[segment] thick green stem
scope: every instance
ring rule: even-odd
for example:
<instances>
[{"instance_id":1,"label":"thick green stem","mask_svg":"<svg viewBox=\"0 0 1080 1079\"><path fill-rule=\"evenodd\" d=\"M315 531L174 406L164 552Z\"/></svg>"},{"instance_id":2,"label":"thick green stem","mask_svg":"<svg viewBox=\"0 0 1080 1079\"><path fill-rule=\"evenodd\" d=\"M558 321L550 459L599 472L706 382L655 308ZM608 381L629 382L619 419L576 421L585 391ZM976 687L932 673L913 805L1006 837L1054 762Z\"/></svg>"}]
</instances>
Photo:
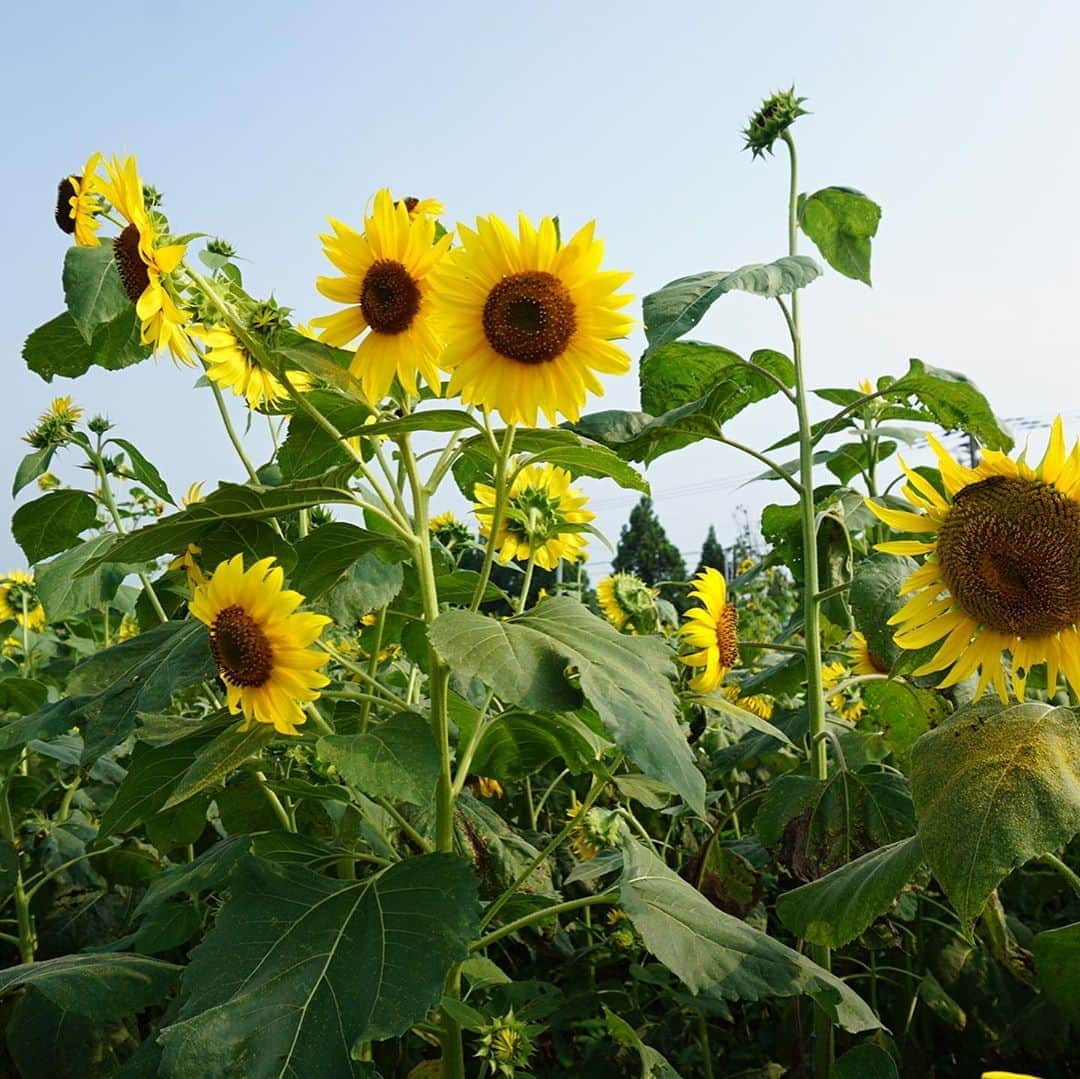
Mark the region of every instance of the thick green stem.
<instances>
[{"instance_id":1,"label":"thick green stem","mask_svg":"<svg viewBox=\"0 0 1080 1079\"><path fill-rule=\"evenodd\" d=\"M507 495L507 477L514 439L515 425L507 425L497 458L494 477L495 487L495 498L481 573L475 589L470 606L470 611L476 611L482 602L493 566L498 537L506 507Z\"/></svg>"},{"instance_id":2,"label":"thick green stem","mask_svg":"<svg viewBox=\"0 0 1080 1079\"><path fill-rule=\"evenodd\" d=\"M16 870L13 894L18 930L18 943L21 962L25 964L34 962L35 936L29 908L29 898L25 889L20 863L16 853ZM0 787L0 831L5 839L17 850L16 836L8 796L6 778Z\"/></svg>"},{"instance_id":3,"label":"thick green stem","mask_svg":"<svg viewBox=\"0 0 1080 1079\"><path fill-rule=\"evenodd\" d=\"M272 810L285 831L292 833L297 830L288 812L278 796L271 788L266 774L261 771L256 771L255 776Z\"/></svg>"},{"instance_id":4,"label":"thick green stem","mask_svg":"<svg viewBox=\"0 0 1080 1079\"><path fill-rule=\"evenodd\" d=\"M480 950L505 937L551 917L593 905L602 904L612 905L618 903L618 893L610 892L600 895L592 895L550 906L523 916L501 927L470 945L470 950Z\"/></svg>"},{"instance_id":5,"label":"thick green stem","mask_svg":"<svg viewBox=\"0 0 1080 1079\"><path fill-rule=\"evenodd\" d=\"M815 779L827 779L827 751L824 735L826 728L825 704L822 680L822 664L818 561L813 475L814 448L812 427L808 412L806 378L803 361L799 319L799 295L797 290L792 292L789 328L792 340L796 404L799 423L800 518L804 558L804 633L806 646L807 700L810 723L811 769ZM819 1005L815 1010L815 1075L820 1079L828 1079L833 1062L833 1034L831 1018ZM797 255L797 211L798 189L796 150L790 132L786 131L781 135L789 151L790 177L788 212L788 252L791 257ZM827 971L831 965L831 952L826 946L814 945L811 952L814 960Z\"/></svg>"},{"instance_id":6,"label":"thick green stem","mask_svg":"<svg viewBox=\"0 0 1080 1079\"><path fill-rule=\"evenodd\" d=\"M521 614L525 609L532 583L535 568L537 551L534 547L530 552L525 572L523 582L516 607L516 613Z\"/></svg>"},{"instance_id":7,"label":"thick green stem","mask_svg":"<svg viewBox=\"0 0 1080 1079\"><path fill-rule=\"evenodd\" d=\"M1078 896L1080 896L1080 876L1076 873L1063 861L1055 855L1051 853L1046 853L1040 858L1045 864L1054 868L1071 886Z\"/></svg>"}]
</instances>

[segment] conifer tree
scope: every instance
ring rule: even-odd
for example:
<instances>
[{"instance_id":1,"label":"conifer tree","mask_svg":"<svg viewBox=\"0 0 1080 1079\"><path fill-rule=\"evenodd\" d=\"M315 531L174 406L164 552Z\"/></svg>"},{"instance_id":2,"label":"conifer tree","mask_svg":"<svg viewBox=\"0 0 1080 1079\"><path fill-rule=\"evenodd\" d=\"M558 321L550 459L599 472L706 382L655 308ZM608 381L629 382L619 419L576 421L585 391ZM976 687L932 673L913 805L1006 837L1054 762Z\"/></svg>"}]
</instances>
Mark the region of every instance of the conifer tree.
<instances>
[{"instance_id":1,"label":"conifer tree","mask_svg":"<svg viewBox=\"0 0 1080 1079\"><path fill-rule=\"evenodd\" d=\"M687 579L687 570L681 554L667 536L652 506L651 499L644 496L631 512L628 523L622 527L615 557L612 563L613 571L634 574L650 586L660 581L683 581ZM685 589L669 587L661 587L661 595L679 607L685 606Z\"/></svg>"}]
</instances>

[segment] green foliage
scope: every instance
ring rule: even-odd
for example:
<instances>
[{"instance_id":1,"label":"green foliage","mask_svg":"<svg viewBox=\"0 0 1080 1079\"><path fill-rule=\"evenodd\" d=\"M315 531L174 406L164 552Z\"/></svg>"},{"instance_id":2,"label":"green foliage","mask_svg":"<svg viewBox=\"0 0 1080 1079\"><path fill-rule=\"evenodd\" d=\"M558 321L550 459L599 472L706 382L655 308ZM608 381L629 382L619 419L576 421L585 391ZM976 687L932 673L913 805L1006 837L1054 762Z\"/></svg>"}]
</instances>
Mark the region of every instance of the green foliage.
<instances>
[{"instance_id":1,"label":"green foliage","mask_svg":"<svg viewBox=\"0 0 1080 1079\"><path fill-rule=\"evenodd\" d=\"M651 498L644 496L631 512L628 523L622 527L612 566L613 572L632 574L651 586L661 582L682 581L687 579L686 566L679 551L668 538L653 508ZM661 594L671 601L682 601L685 592L668 585L661 588Z\"/></svg>"},{"instance_id":2,"label":"green foliage","mask_svg":"<svg viewBox=\"0 0 1080 1079\"><path fill-rule=\"evenodd\" d=\"M85 341L90 344L97 328L123 314L131 305L122 284L111 245L87 247L74 246L68 249L64 262L63 285L68 312Z\"/></svg>"},{"instance_id":3,"label":"green foliage","mask_svg":"<svg viewBox=\"0 0 1080 1079\"><path fill-rule=\"evenodd\" d=\"M49 383L57 375L73 379L83 374L92 366L99 366L107 370L118 370L149 358L151 348L140 343L140 328L133 306L127 310L111 321L97 327L90 341L86 341L72 316L66 311L33 331L24 344L22 354L29 368Z\"/></svg>"},{"instance_id":4,"label":"green foliage","mask_svg":"<svg viewBox=\"0 0 1080 1079\"><path fill-rule=\"evenodd\" d=\"M983 704L964 710L920 738L912 748L911 783L920 836L928 864L969 932L991 893L1010 871L1030 859L1068 843L1080 830L1080 726L1072 710L1031 702L1008 707Z\"/></svg>"},{"instance_id":5,"label":"green foliage","mask_svg":"<svg viewBox=\"0 0 1080 1079\"><path fill-rule=\"evenodd\" d=\"M19 507L12 517L12 533L25 554L29 562L34 563L65 550L78 542L80 533L97 524L97 506L93 498L85 492L72 490L61 490L52 492Z\"/></svg>"},{"instance_id":6,"label":"green foliage","mask_svg":"<svg viewBox=\"0 0 1080 1079\"><path fill-rule=\"evenodd\" d=\"M1041 987L1073 1025L1080 1024L1080 922L1040 932L1034 939L1034 961Z\"/></svg>"},{"instance_id":7,"label":"green foliage","mask_svg":"<svg viewBox=\"0 0 1080 1079\"><path fill-rule=\"evenodd\" d=\"M800 200L799 223L832 268L848 277L870 284L871 241L877 231L881 215L880 207L860 192L846 187L826 187Z\"/></svg>"},{"instance_id":8,"label":"green foliage","mask_svg":"<svg viewBox=\"0 0 1080 1079\"><path fill-rule=\"evenodd\" d=\"M124 576L125 567L103 563L93 572L86 576L79 575L83 567L111 547L111 536L99 535L69 548L53 559L36 567L35 581L41 601L52 619L59 621L82 613L110 602L115 596Z\"/></svg>"},{"instance_id":9,"label":"green foliage","mask_svg":"<svg viewBox=\"0 0 1080 1079\"><path fill-rule=\"evenodd\" d=\"M698 565L694 572L695 577L707 568L712 568L726 574L726 558L724 549L717 538L714 526L710 524L706 537L703 543Z\"/></svg>"}]
</instances>

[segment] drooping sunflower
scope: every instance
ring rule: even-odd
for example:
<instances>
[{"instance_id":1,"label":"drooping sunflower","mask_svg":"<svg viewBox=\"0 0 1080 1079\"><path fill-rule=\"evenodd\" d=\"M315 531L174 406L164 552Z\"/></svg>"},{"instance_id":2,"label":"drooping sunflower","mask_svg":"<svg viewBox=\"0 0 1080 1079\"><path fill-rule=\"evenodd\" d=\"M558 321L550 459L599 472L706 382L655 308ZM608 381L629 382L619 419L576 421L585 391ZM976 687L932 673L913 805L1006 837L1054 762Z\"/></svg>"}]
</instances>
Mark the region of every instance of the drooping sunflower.
<instances>
[{"instance_id":1,"label":"drooping sunflower","mask_svg":"<svg viewBox=\"0 0 1080 1079\"><path fill-rule=\"evenodd\" d=\"M100 246L100 241L96 235L100 225L97 215L103 207L97 196L103 185L98 172L102 162L102 154L96 151L89 158L81 174L68 176L61 180L58 185L55 221L64 234L73 235L77 246Z\"/></svg>"},{"instance_id":2,"label":"drooping sunflower","mask_svg":"<svg viewBox=\"0 0 1080 1079\"><path fill-rule=\"evenodd\" d=\"M840 660L821 665L822 684L828 704L838 716L853 723L857 722L863 714L866 706L856 685L836 693L829 693L851 677L852 672Z\"/></svg>"},{"instance_id":3,"label":"drooping sunflower","mask_svg":"<svg viewBox=\"0 0 1080 1079\"><path fill-rule=\"evenodd\" d=\"M724 687L722 691L724 697L738 706L765 720L770 720L774 711L774 703L771 697L760 695L752 695L742 696L740 686L732 684Z\"/></svg>"},{"instance_id":4,"label":"drooping sunflower","mask_svg":"<svg viewBox=\"0 0 1080 1079\"><path fill-rule=\"evenodd\" d=\"M265 404L272 404L287 397L288 393L282 383L259 363L227 327L219 327L189 331L202 341L206 350L203 355L207 368L207 377L236 395L245 398L250 408L254 410ZM288 378L299 391L309 388L312 381L304 372L288 372Z\"/></svg>"},{"instance_id":5,"label":"drooping sunflower","mask_svg":"<svg viewBox=\"0 0 1080 1079\"><path fill-rule=\"evenodd\" d=\"M507 503L496 539L498 561L506 564L513 560L526 561L534 555L536 565L547 570L554 570L561 559L572 563L582 559L586 552L586 535L578 531L564 531L565 526L586 524L595 518L595 514L584 508L587 500L580 490L571 486L573 478L567 470L548 463L527 466L519 471L510 486ZM481 533L486 539L490 534L496 498L495 488L478 482L473 490L477 502L473 509L480 522Z\"/></svg>"},{"instance_id":6,"label":"drooping sunflower","mask_svg":"<svg viewBox=\"0 0 1080 1079\"><path fill-rule=\"evenodd\" d=\"M641 580L632 574L616 573L601 580L596 587L597 599L604 617L619 631L627 630L631 633L648 632L656 628L657 618L655 602L656 590L651 589Z\"/></svg>"},{"instance_id":7,"label":"drooping sunflower","mask_svg":"<svg viewBox=\"0 0 1080 1079\"><path fill-rule=\"evenodd\" d=\"M158 245L157 224L146 202L135 158L130 156L122 161L115 156L105 166L108 180L102 183L102 193L128 223L113 242L114 254L125 291L136 307L136 312L141 321L141 339L143 344L152 344L156 352L167 349L175 361L193 366L195 362L184 328L191 316L178 307L162 281L179 266L186 248L184 244Z\"/></svg>"},{"instance_id":8,"label":"drooping sunflower","mask_svg":"<svg viewBox=\"0 0 1080 1079\"><path fill-rule=\"evenodd\" d=\"M688 681L690 688L702 694L712 693L719 687L725 674L738 662L737 608L727 600L727 587L724 575L714 568L708 567L694 578L690 596L701 601L701 605L686 611L686 620L678 631L684 642L695 650L679 658L684 665L702 669Z\"/></svg>"},{"instance_id":9,"label":"drooping sunflower","mask_svg":"<svg viewBox=\"0 0 1080 1079\"><path fill-rule=\"evenodd\" d=\"M444 212L444 206L439 200L432 198L418 198L414 196L408 196L403 201L411 219L412 218L425 215L434 218L439 218Z\"/></svg>"},{"instance_id":10,"label":"drooping sunflower","mask_svg":"<svg viewBox=\"0 0 1080 1079\"><path fill-rule=\"evenodd\" d=\"M270 724L281 733L294 735L306 719L299 702L316 700L329 679L317 669L327 663L328 655L310 647L331 620L323 615L296 611L305 598L297 592L283 589L284 572L271 558L261 559L245 571L241 554L219 564L212 574L195 585L189 611L209 627L212 653L226 687L228 708L232 714L244 713L243 731L256 722Z\"/></svg>"},{"instance_id":11,"label":"drooping sunflower","mask_svg":"<svg viewBox=\"0 0 1080 1079\"><path fill-rule=\"evenodd\" d=\"M451 237L448 233L436 242L434 218L425 212L411 215L404 200L396 202L385 188L376 194L371 216L365 218L363 234L334 219L329 219L334 233L321 235L325 255L345 276L317 278L317 288L325 297L348 306L343 311L311 320L311 325L320 329L320 340L341 348L363 334L349 371L359 378L369 402L376 405L387 396L395 375L408 394L416 395L418 375L437 393L441 385L437 361L442 346L432 327L429 277L449 248Z\"/></svg>"},{"instance_id":12,"label":"drooping sunflower","mask_svg":"<svg viewBox=\"0 0 1080 1079\"><path fill-rule=\"evenodd\" d=\"M866 637L860 632L854 631L847 651L848 659L848 664L855 675L888 674L888 667L871 652Z\"/></svg>"},{"instance_id":13,"label":"drooping sunflower","mask_svg":"<svg viewBox=\"0 0 1080 1079\"><path fill-rule=\"evenodd\" d=\"M460 394L463 402L498 411L505 422L536 425L538 410L554 425L558 414L578 421L588 392L604 394L596 373L625 374L630 368L630 356L611 341L629 335L634 320L619 311L634 298L618 291L632 275L599 269L604 247L594 236L594 221L583 226L566 245L560 246L554 220L544 217L538 230L521 214L517 236L495 215L477 219L475 231L463 225L457 226L462 245L453 251L434 280L436 320L446 344L439 363L452 374L448 394Z\"/></svg>"},{"instance_id":14,"label":"drooping sunflower","mask_svg":"<svg viewBox=\"0 0 1080 1079\"><path fill-rule=\"evenodd\" d=\"M35 631L44 630L46 623L45 611L40 601L32 573L15 570L0 578L0 621L13 620L19 625Z\"/></svg>"},{"instance_id":15,"label":"drooping sunflower","mask_svg":"<svg viewBox=\"0 0 1080 1079\"><path fill-rule=\"evenodd\" d=\"M1004 702L1008 697L1004 655L1011 655L1011 684L1016 697L1022 700L1030 667L1045 662L1051 694L1061 671L1075 691L1080 685L1080 442L1067 451L1060 417L1054 421L1047 450L1036 467L997 451L984 451L975 469L959 464L932 436L927 436L938 460L944 495L924 477L900 462L909 481L903 490L914 510L896 510L868 503L875 514L893 529L919 535L919 540L902 540L877 545L885 553L927 556L924 564L907 578L899 593L912 596L889 622L899 627L894 639L903 648L916 649L942 642L933 658L913 672L920 675L948 670L940 686L950 686L978 672L977 697L991 684Z\"/></svg>"}]
</instances>

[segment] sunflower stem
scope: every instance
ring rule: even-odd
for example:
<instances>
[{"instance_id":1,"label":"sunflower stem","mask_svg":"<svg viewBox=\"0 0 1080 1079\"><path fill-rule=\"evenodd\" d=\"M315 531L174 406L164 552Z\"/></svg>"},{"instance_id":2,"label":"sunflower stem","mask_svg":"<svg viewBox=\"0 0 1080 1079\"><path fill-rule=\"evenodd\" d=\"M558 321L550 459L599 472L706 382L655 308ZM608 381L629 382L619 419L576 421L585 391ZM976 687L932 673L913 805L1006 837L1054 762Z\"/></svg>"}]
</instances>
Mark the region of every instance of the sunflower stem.
<instances>
[{"instance_id":1,"label":"sunflower stem","mask_svg":"<svg viewBox=\"0 0 1080 1079\"><path fill-rule=\"evenodd\" d=\"M18 945L21 962L26 964L34 962L35 942L35 934L29 907L30 898L25 888L18 854L16 854L16 865L14 885L12 891L18 928ZM14 849L18 851L15 832L8 795L8 785L6 779L0 782L0 833Z\"/></svg>"},{"instance_id":2,"label":"sunflower stem","mask_svg":"<svg viewBox=\"0 0 1080 1079\"><path fill-rule=\"evenodd\" d=\"M610 891L599 895L590 895L550 906L523 916L501 927L470 945L471 952L481 950L507 936L557 915L599 904L614 905L618 903L618 892Z\"/></svg>"},{"instance_id":3,"label":"sunflower stem","mask_svg":"<svg viewBox=\"0 0 1080 1079\"><path fill-rule=\"evenodd\" d=\"M367 674L371 682L375 682L378 669L379 659L385 628L388 606L383 606L380 610L377 617L375 640L370 655ZM363 705L359 723L359 733L364 734L367 730L373 698L369 696Z\"/></svg>"},{"instance_id":4,"label":"sunflower stem","mask_svg":"<svg viewBox=\"0 0 1080 1079\"><path fill-rule=\"evenodd\" d=\"M516 606L516 614L522 614L527 604L529 593L531 588L536 562L537 547L531 545L523 582Z\"/></svg>"},{"instance_id":5,"label":"sunflower stem","mask_svg":"<svg viewBox=\"0 0 1080 1079\"><path fill-rule=\"evenodd\" d=\"M1078 896L1080 896L1080 876L1071 869L1065 862L1055 855L1051 853L1047 853L1042 855L1040 860L1045 864L1054 868L1071 886Z\"/></svg>"},{"instance_id":6,"label":"sunflower stem","mask_svg":"<svg viewBox=\"0 0 1080 1079\"><path fill-rule=\"evenodd\" d=\"M797 289L791 293L790 316L785 312L792 343L795 378L795 393L799 424L799 455L800 511L804 566L803 598L804 602L804 634L806 646L807 700L810 722L812 775L819 780L827 779L828 760L824 734L827 728L822 677L822 652L819 602L818 598L819 582L813 478L814 437L808 411L806 380L803 362L799 315L799 293ZM834 1054L832 1021L828 1013L819 1004L814 1011L814 1073L817 1079L827 1079L831 1072ZM797 255L798 242L797 229L798 182L796 149L790 131L785 130L781 137L788 149L790 169L788 208L788 255ZM827 970L831 968L831 950L821 945L812 945L812 956L817 964Z\"/></svg>"},{"instance_id":7,"label":"sunflower stem","mask_svg":"<svg viewBox=\"0 0 1080 1079\"><path fill-rule=\"evenodd\" d=\"M261 771L255 771L255 776L272 810L286 832L295 833L296 828L288 812L278 796L270 787L266 774Z\"/></svg>"},{"instance_id":8,"label":"sunflower stem","mask_svg":"<svg viewBox=\"0 0 1080 1079\"><path fill-rule=\"evenodd\" d=\"M497 539L505 511L507 498L507 475L511 457L516 426L510 423L505 430L496 460L494 479L495 491L495 499L482 568L469 608L473 612L477 611L481 603L489 581L494 561ZM493 442L495 438L488 427L488 432ZM485 426L488 426L488 418L485 412Z\"/></svg>"}]
</instances>

